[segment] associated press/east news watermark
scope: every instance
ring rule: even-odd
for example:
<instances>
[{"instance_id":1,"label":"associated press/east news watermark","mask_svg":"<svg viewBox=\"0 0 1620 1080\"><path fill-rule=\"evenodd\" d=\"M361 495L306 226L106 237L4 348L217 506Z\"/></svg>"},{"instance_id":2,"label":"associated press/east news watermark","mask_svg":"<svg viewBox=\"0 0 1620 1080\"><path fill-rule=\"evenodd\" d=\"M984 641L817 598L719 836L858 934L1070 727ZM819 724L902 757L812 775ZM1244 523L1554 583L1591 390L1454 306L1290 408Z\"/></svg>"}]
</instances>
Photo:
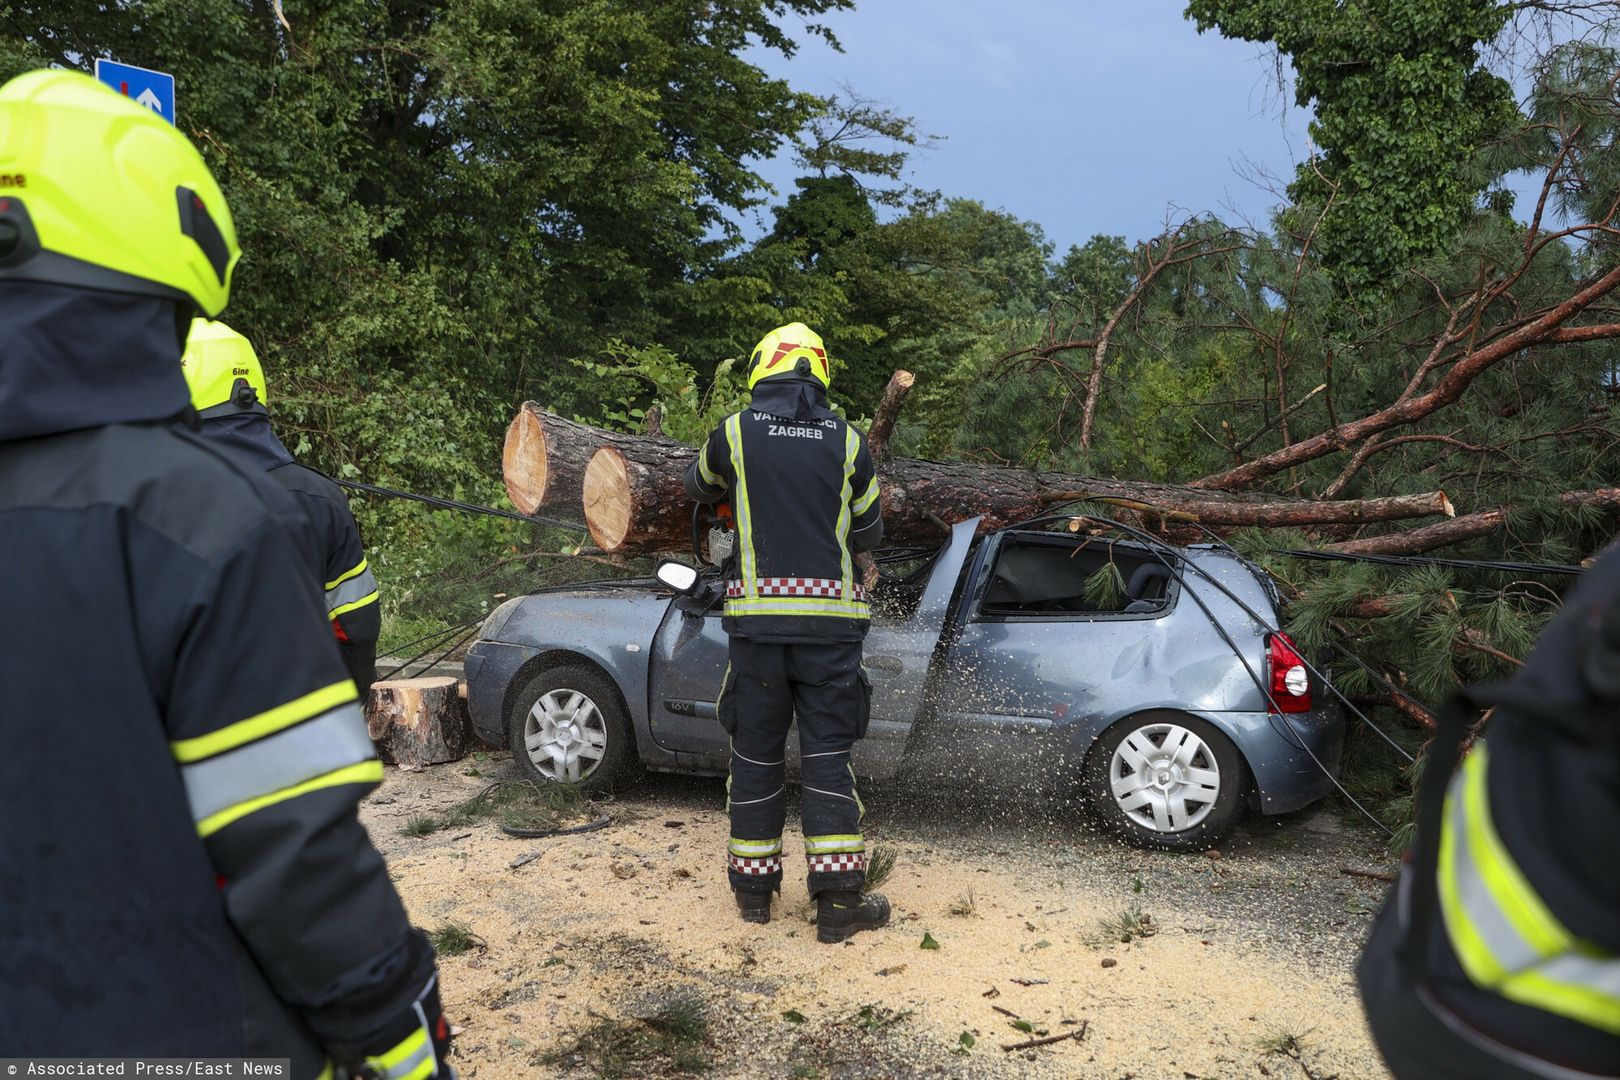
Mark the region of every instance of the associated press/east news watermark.
<instances>
[{"instance_id":1,"label":"associated press/east news watermark","mask_svg":"<svg viewBox=\"0 0 1620 1080\"><path fill-rule=\"evenodd\" d=\"M290 1059L214 1058L95 1058L73 1059L36 1058L0 1058L0 1080L39 1078L119 1077L129 1080L161 1080L165 1078L213 1078L217 1080L292 1080Z\"/></svg>"}]
</instances>

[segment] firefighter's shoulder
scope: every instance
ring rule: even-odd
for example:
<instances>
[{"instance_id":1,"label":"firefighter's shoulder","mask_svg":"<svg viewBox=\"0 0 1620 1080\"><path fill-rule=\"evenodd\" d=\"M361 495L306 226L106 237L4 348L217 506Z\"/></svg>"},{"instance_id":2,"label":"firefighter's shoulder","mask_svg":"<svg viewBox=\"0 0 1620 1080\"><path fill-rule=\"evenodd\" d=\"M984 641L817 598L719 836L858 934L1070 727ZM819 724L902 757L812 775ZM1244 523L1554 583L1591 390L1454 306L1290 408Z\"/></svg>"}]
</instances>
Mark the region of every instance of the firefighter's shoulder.
<instances>
[{"instance_id":1,"label":"firefighter's shoulder","mask_svg":"<svg viewBox=\"0 0 1620 1080\"><path fill-rule=\"evenodd\" d=\"M322 472L297 462L293 462L270 470L268 476L285 490L307 496L321 499L347 508L348 503L347 496L342 488L332 479Z\"/></svg>"},{"instance_id":2,"label":"firefighter's shoulder","mask_svg":"<svg viewBox=\"0 0 1620 1080\"><path fill-rule=\"evenodd\" d=\"M85 433L92 443L86 460L96 464L81 478L87 489L95 488L106 500L126 506L134 518L200 558L209 559L240 546L248 537L274 527L296 532L305 527L294 503L249 462L239 462L192 431L173 425L116 425Z\"/></svg>"}]
</instances>

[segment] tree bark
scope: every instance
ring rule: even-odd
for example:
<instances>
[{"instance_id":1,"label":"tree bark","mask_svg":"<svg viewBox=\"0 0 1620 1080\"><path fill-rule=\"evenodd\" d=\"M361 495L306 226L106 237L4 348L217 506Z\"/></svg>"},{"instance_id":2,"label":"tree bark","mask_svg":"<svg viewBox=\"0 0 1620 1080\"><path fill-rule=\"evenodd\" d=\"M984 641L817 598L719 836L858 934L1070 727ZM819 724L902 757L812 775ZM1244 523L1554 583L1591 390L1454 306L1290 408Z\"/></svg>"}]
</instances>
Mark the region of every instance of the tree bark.
<instances>
[{"instance_id":1,"label":"tree bark","mask_svg":"<svg viewBox=\"0 0 1620 1080\"><path fill-rule=\"evenodd\" d=\"M887 443L901 408L915 381L913 373L898 368L892 375L883 392L867 433L868 448L875 461L887 457Z\"/></svg>"},{"instance_id":2,"label":"tree bark","mask_svg":"<svg viewBox=\"0 0 1620 1080\"><path fill-rule=\"evenodd\" d=\"M1188 501L1179 505L1176 509L1195 515L1201 523L1212 526L1277 527L1294 527L1324 524L1384 522L1430 516L1455 517L1455 508L1442 490L1420 494L1352 500L1318 501L1281 501L1246 503Z\"/></svg>"},{"instance_id":3,"label":"tree bark","mask_svg":"<svg viewBox=\"0 0 1620 1080\"><path fill-rule=\"evenodd\" d=\"M1508 522L1511 511L1507 506L1456 517L1450 520L1400 532L1327 545L1325 550L1347 554L1414 555L1490 534L1500 529ZM1620 488L1606 488L1589 491L1567 492L1558 497L1559 504L1568 509L1590 506L1608 510L1620 510Z\"/></svg>"},{"instance_id":4,"label":"tree bark","mask_svg":"<svg viewBox=\"0 0 1620 1080\"><path fill-rule=\"evenodd\" d=\"M1166 485L1142 484L1066 474L1042 474L999 466L893 458L878 464L886 540L897 545L939 543L953 524L982 514L981 532L1000 528L1043 515L1060 502L1087 497L1127 505L1151 520L1159 513L1172 522L1196 519L1219 527L1303 525L1322 523L1381 521L1447 512L1449 505L1442 493L1318 504L1234 499L1227 502ZM605 551L627 553L684 548L690 541L690 506L679 480L696 451L667 441L642 440L601 448L593 458L585 486L585 520L596 543Z\"/></svg>"},{"instance_id":5,"label":"tree bark","mask_svg":"<svg viewBox=\"0 0 1620 1080\"><path fill-rule=\"evenodd\" d=\"M939 543L953 524L982 514L986 531L1044 515L1068 501L1096 500L1133 511L1152 527L1185 526L1194 521L1213 528L1355 525L1454 513L1443 492L1360 500L1313 502L1061 473L1040 473L1003 466L886 457L878 463L886 537L897 545ZM684 549L690 542L690 509L680 479L697 451L671 439L619 434L567 421L527 405L514 422L507 446L529 447L503 456L509 491L544 492L543 504L551 513L579 513L604 552L629 553ZM577 491L571 506L557 500ZM533 451L538 438L544 451Z\"/></svg>"},{"instance_id":6,"label":"tree bark","mask_svg":"<svg viewBox=\"0 0 1620 1080\"><path fill-rule=\"evenodd\" d=\"M374 684L365 710L368 732L382 760L409 768L458 760L466 753L472 739L466 704L460 695L458 681L448 676L380 681Z\"/></svg>"}]
</instances>

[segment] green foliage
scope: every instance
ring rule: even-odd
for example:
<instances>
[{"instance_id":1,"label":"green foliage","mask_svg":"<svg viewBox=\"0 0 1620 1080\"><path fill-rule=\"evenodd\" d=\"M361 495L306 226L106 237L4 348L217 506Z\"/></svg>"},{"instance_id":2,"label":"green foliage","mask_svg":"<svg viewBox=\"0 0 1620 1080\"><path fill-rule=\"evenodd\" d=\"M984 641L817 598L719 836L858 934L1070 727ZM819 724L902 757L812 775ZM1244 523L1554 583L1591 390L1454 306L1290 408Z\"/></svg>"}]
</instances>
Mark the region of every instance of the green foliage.
<instances>
[{"instance_id":1,"label":"green foliage","mask_svg":"<svg viewBox=\"0 0 1620 1080\"><path fill-rule=\"evenodd\" d=\"M401 831L403 835L418 838L424 837L431 834L440 828L440 821L431 814L418 814L410 817Z\"/></svg>"},{"instance_id":2,"label":"green foliage","mask_svg":"<svg viewBox=\"0 0 1620 1080\"><path fill-rule=\"evenodd\" d=\"M846 1022L869 1034L879 1034L910 1018L913 1012L909 1009L897 1010L883 1006L868 1004L863 1006L848 1018Z\"/></svg>"},{"instance_id":3,"label":"green foliage","mask_svg":"<svg viewBox=\"0 0 1620 1080\"><path fill-rule=\"evenodd\" d=\"M1480 66L1479 48L1493 41L1512 16L1515 7L1495 0L1371 0L1349 4L1320 0L1192 0L1185 11L1201 31L1218 29L1224 36L1275 45L1295 72L1295 102L1314 111L1309 131L1321 154L1301 164L1289 193L1298 204L1326 208L1316 241L1320 258L1351 287L1388 284L1450 242L1473 217L1476 201L1493 177L1476 166L1482 149L1508 135L1519 118L1508 81Z\"/></svg>"},{"instance_id":4,"label":"green foliage","mask_svg":"<svg viewBox=\"0 0 1620 1080\"><path fill-rule=\"evenodd\" d=\"M891 846L879 844L874 846L870 854L864 880L863 891L870 892L882 886L891 875L898 859L898 852Z\"/></svg>"},{"instance_id":5,"label":"green foliage","mask_svg":"<svg viewBox=\"0 0 1620 1080\"><path fill-rule=\"evenodd\" d=\"M796 49L785 22L832 41L816 19L851 0L743 0L739 3L483 0L449 6L351 0L272 7L229 0L131 0L111 6L89 0L8 0L0 9L0 80L43 63L87 69L95 56L110 56L176 73L180 126L204 153L229 198L244 251L227 320L253 340L268 370L275 421L289 448L329 472L440 494L493 502L499 436L516 403L530 396L582 411L570 358L596 355L613 340L657 341L689 321L693 280L739 242L735 216L761 201L764 185L749 163L771 156L831 106L772 75L767 57ZM401 552L425 540L388 511L364 521L373 542Z\"/></svg>"},{"instance_id":6,"label":"green foliage","mask_svg":"<svg viewBox=\"0 0 1620 1080\"><path fill-rule=\"evenodd\" d=\"M1099 611L1114 610L1124 607L1127 585L1118 566L1110 559L1085 579L1084 595L1088 609Z\"/></svg>"},{"instance_id":7,"label":"green foliage","mask_svg":"<svg viewBox=\"0 0 1620 1080\"><path fill-rule=\"evenodd\" d=\"M696 370L660 344L637 349L615 340L604 350L602 362L580 362L580 366L598 381L596 392L599 405L593 422L626 431L645 430L649 403L658 407L660 424L665 434L696 446L726 417L746 405L748 390L733 357L719 362L707 388L700 390Z\"/></svg>"},{"instance_id":8,"label":"green foliage","mask_svg":"<svg viewBox=\"0 0 1620 1080\"><path fill-rule=\"evenodd\" d=\"M456 828L482 821L492 821L499 825L522 829L556 829L575 823L593 813L592 804L577 787L563 783L538 784L526 782L493 783L477 795L452 808L439 821L438 828Z\"/></svg>"},{"instance_id":9,"label":"green foliage","mask_svg":"<svg viewBox=\"0 0 1620 1080\"><path fill-rule=\"evenodd\" d=\"M1098 920L1098 925L1105 941L1127 944L1136 939L1151 936L1157 932L1157 928L1151 916L1143 912L1138 904L1134 903Z\"/></svg>"}]
</instances>

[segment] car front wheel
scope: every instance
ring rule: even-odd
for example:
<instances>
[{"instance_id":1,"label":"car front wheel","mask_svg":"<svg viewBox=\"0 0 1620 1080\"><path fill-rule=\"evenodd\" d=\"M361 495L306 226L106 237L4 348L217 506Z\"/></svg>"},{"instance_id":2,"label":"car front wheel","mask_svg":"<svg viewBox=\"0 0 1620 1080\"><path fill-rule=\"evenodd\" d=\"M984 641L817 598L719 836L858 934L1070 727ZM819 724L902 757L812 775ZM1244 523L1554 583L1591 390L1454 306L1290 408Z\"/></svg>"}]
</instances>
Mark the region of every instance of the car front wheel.
<instances>
[{"instance_id":1,"label":"car front wheel","mask_svg":"<svg viewBox=\"0 0 1620 1080\"><path fill-rule=\"evenodd\" d=\"M508 722L509 746L522 772L534 781L574 783L589 791L608 790L624 769L633 751L631 730L614 687L602 673L585 665L570 665L549 669L531 680L516 697Z\"/></svg>"},{"instance_id":2,"label":"car front wheel","mask_svg":"<svg viewBox=\"0 0 1620 1080\"><path fill-rule=\"evenodd\" d=\"M1101 822L1113 833L1136 846L1183 851L1203 851L1219 843L1235 823L1241 810L1246 777L1243 761L1228 738L1207 721L1181 714L1149 714L1120 721L1101 736L1089 754L1084 772L1087 796Z\"/></svg>"}]
</instances>

